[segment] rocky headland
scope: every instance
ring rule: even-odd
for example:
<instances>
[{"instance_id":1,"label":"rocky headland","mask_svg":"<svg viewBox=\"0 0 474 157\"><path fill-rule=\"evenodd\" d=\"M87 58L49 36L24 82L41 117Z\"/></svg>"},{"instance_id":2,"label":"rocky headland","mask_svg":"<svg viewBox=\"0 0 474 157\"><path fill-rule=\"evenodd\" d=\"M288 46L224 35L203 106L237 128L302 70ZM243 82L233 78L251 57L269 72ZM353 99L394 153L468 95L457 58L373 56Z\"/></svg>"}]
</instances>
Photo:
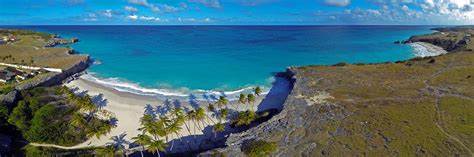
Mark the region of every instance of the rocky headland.
<instances>
[{"instance_id":1,"label":"rocky headland","mask_svg":"<svg viewBox=\"0 0 474 157\"><path fill-rule=\"evenodd\" d=\"M313 66L291 67L283 74L294 80L294 86L285 103L282 111L268 121L241 133L231 134L226 141L226 147L212 150L199 154L203 156L218 156L224 154L228 156L245 156L246 145L252 141L262 140L276 143L279 147L273 154L277 156L412 156L420 155L425 156L473 156L474 146L474 117L470 115L474 112L474 55L471 51L473 44L470 35L474 30L469 29L436 29L440 32L424 35L414 36L403 43L426 42L443 48L450 53L434 57L416 58L395 63L375 64L368 65L360 64L355 65L343 64L332 66Z\"/></svg>"}]
</instances>

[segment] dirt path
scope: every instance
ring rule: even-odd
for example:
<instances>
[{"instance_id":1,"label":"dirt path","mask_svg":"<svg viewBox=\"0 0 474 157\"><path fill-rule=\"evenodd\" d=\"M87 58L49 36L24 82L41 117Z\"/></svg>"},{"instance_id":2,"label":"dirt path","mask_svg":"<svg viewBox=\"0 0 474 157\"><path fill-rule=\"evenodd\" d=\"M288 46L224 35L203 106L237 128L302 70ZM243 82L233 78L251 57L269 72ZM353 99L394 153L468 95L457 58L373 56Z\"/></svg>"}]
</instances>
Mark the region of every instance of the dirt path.
<instances>
[{"instance_id":1,"label":"dirt path","mask_svg":"<svg viewBox=\"0 0 474 157\"><path fill-rule=\"evenodd\" d=\"M468 147L460 140L456 137L450 134L443 128L442 117L442 113L440 105L440 99L445 96L452 96L465 99L473 100L473 98L466 96L457 94L447 93L444 92L438 88L430 85L431 80L453 67L453 64L456 58L452 57L449 64L444 68L443 69L438 71L432 75L426 80L424 82L426 89L428 89L429 93L428 94L435 96L436 120L435 124L438 129L445 135L460 145L466 150L467 150L470 155L470 156L474 157L474 154L472 150Z\"/></svg>"}]
</instances>

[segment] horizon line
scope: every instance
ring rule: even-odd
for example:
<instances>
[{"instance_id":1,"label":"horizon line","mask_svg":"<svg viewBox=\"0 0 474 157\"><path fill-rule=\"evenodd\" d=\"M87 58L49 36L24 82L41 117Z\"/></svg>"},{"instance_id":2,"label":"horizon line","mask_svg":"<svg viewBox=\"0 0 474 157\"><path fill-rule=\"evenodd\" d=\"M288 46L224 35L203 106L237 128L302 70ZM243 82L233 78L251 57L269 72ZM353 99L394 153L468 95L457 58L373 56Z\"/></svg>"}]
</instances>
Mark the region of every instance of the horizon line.
<instances>
[{"instance_id":1,"label":"horizon line","mask_svg":"<svg viewBox=\"0 0 474 157\"><path fill-rule=\"evenodd\" d=\"M454 25L446 24L0 24L0 26L474 26L474 24L452 24Z\"/></svg>"}]
</instances>

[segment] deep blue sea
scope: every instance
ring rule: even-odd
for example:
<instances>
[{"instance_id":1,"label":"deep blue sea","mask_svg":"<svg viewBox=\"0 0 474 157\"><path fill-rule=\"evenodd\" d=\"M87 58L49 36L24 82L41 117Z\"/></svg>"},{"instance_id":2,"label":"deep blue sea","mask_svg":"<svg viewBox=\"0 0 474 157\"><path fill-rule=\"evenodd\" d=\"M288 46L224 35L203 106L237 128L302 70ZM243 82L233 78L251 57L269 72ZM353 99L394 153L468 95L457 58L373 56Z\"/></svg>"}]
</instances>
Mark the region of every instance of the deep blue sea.
<instances>
[{"instance_id":1,"label":"deep blue sea","mask_svg":"<svg viewBox=\"0 0 474 157\"><path fill-rule=\"evenodd\" d=\"M406 39L413 35L430 33L433 26L12 26L19 28L23 28L58 34L62 37L80 37L80 42L71 45L77 52L90 54L93 59L100 60L103 64L91 66L87 78L122 90L145 94L178 95L185 95L190 91L198 92L211 91L237 91L258 85L270 88L274 73L284 71L286 67L294 65L304 65L319 64L326 65L340 62L357 63L374 63L407 59L414 57L414 49L408 45L394 44L394 41Z\"/></svg>"}]
</instances>

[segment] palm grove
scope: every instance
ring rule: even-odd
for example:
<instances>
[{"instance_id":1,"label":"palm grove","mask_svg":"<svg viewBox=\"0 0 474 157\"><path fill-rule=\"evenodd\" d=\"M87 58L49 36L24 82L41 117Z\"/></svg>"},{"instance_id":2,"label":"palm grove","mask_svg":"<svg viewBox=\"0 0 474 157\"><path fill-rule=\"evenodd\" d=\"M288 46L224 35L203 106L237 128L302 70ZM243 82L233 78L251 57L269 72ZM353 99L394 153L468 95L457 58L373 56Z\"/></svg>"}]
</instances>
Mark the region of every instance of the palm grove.
<instances>
[{"instance_id":1,"label":"palm grove","mask_svg":"<svg viewBox=\"0 0 474 157\"><path fill-rule=\"evenodd\" d=\"M78 144L86 140L91 137L99 137L108 133L114 127L110 120L114 117L107 111L99 109L92 101L89 95L79 96L73 93L69 88L61 86L53 87L39 87L29 90L22 90L19 94L21 98L18 102L10 107L5 104L0 105L0 123L1 133L18 137L29 142L42 144L43 143L70 146ZM97 114L108 115L101 117Z\"/></svg>"},{"instance_id":2,"label":"palm grove","mask_svg":"<svg viewBox=\"0 0 474 157\"><path fill-rule=\"evenodd\" d=\"M171 137L175 137L179 140L178 144L187 146L191 150L193 149L189 142L198 142L196 135L198 134L195 130L203 130L207 126L212 126L212 130L213 134L208 136L208 141L213 141L217 140L217 135L225 131L226 127L225 122L230 122L231 125L237 127L248 126L258 118L258 117L254 110L256 97L262 95L262 90L260 87L256 87L253 92L249 94L241 93L237 102L237 104L232 105L226 96L220 96L214 103L210 103L206 109L199 107L186 112L182 107L176 107L172 109L163 116L155 116L155 114L144 114L140 120L142 133L132 138L133 143L140 145L137 149L131 150L127 150L123 147L112 144L112 143L96 150L97 154L112 156L116 154L125 154L135 151L133 150L140 151L140 153L143 157L144 151L160 156L160 152L173 151L176 146L175 140L169 141ZM192 135L193 140L184 141L181 132L183 129L190 135ZM231 117L231 109L228 107L233 107L236 111L233 117ZM239 108L246 108L247 110L238 112Z\"/></svg>"}]
</instances>

